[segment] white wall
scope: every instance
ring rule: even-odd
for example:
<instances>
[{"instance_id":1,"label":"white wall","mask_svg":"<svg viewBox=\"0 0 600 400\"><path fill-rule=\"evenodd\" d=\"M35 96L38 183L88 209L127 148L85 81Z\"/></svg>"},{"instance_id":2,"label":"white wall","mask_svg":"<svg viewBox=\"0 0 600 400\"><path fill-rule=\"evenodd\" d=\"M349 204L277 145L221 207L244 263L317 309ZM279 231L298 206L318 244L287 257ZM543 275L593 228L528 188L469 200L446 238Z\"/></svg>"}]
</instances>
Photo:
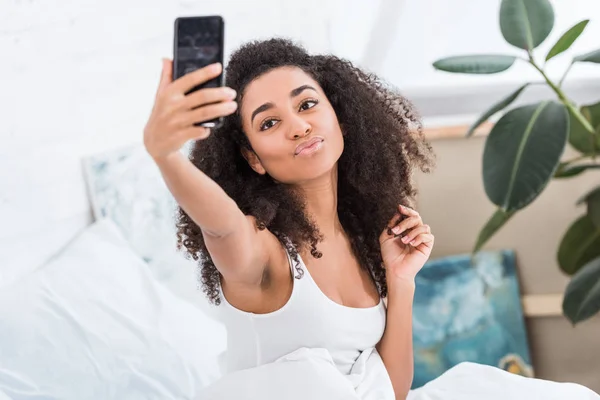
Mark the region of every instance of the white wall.
<instances>
[{"instance_id":1,"label":"white wall","mask_svg":"<svg viewBox=\"0 0 600 400\"><path fill-rule=\"evenodd\" d=\"M464 0L328 0L283 1L279 0L127 0L0 0L0 48L2 52L0 73L0 283L4 265L22 264L22 268L29 268L40 263L91 220L90 208L81 170L81 157L125 144L141 142L143 127L151 107L160 69L160 57L172 55L173 18L180 15L219 14L225 16L227 55L243 41L276 35L291 36L315 52L332 51L380 73L394 84L413 91L486 84L493 80L520 81L524 67L493 77L464 77L433 71L431 64L436 58L464 52L514 52L502 41L497 25L498 1ZM584 52L600 46L593 41L600 36L600 4L595 0L556 1L557 30L542 48L547 48L568 26L586 17L596 17L572 52ZM573 69L573 77L600 77L600 69L581 65ZM375 50L368 43L378 44Z\"/></svg>"},{"instance_id":2,"label":"white wall","mask_svg":"<svg viewBox=\"0 0 600 400\"><path fill-rule=\"evenodd\" d=\"M335 53L351 59L366 67L370 67L398 86L410 92L442 87L446 89L475 85L488 84L492 82L520 83L527 79L540 79L539 74L527 64L519 63L506 72L492 76L476 76L449 74L434 70L431 64L437 59L451 55L495 53L503 54L524 55L522 51L505 42L498 27L500 0L386 0L380 1L338 0L332 19L331 47ZM551 34L536 51L539 60L543 61L548 51L562 34L577 22L586 19L591 19L585 31L569 50L548 64L548 73L558 79L570 62L572 56L600 48L600 2L593 0L576 0L570 1L556 0L552 2L555 12L555 26ZM379 48L380 57L373 64L365 55L371 29L380 29L393 38L390 42L384 37L378 38L376 42L386 45ZM600 78L600 67L588 63L577 65L570 73L570 78ZM386 19L382 29L377 17Z\"/></svg>"},{"instance_id":3,"label":"white wall","mask_svg":"<svg viewBox=\"0 0 600 400\"><path fill-rule=\"evenodd\" d=\"M396 38L389 52L382 70L383 75L389 77L400 87L414 90L444 86L448 88L467 85L486 85L492 82L520 83L528 79L540 80L539 73L530 66L522 62L518 63L505 72L491 76L476 76L449 74L434 70L430 64L437 59L452 55L494 53L519 55L524 56L524 52L510 45L504 41L499 28L498 16L500 1L486 0L415 0L407 2L398 22ZM600 3L596 0L552 0L555 12L555 27L551 34L534 53L540 62L544 60L548 51L563 33L576 23L585 19L591 19L585 31L569 50L548 63L548 71L551 77L559 78L573 56L600 48ZM600 68L597 64L581 63L570 72L570 78L600 78Z\"/></svg>"}]
</instances>

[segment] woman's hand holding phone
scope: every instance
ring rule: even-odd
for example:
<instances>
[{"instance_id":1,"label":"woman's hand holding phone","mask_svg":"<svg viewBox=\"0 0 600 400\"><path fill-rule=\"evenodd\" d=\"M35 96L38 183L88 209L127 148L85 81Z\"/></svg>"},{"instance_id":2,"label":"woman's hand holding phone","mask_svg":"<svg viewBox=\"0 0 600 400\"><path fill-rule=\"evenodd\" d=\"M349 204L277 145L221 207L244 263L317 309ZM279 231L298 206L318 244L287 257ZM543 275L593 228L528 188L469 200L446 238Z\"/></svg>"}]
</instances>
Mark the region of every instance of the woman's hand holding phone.
<instances>
[{"instance_id":1,"label":"woman's hand holding phone","mask_svg":"<svg viewBox=\"0 0 600 400\"><path fill-rule=\"evenodd\" d=\"M196 123L230 115L237 109L237 104L234 100L237 93L232 89L227 87L204 88L185 95L192 88L218 76L221 72L222 64L212 64L189 73L174 81L172 80L173 64L170 59L163 59L163 68L152 111L144 130L144 145L147 151L155 161L163 160L178 152L188 140L201 140L207 138L210 134L210 129L193 125Z\"/></svg>"}]
</instances>

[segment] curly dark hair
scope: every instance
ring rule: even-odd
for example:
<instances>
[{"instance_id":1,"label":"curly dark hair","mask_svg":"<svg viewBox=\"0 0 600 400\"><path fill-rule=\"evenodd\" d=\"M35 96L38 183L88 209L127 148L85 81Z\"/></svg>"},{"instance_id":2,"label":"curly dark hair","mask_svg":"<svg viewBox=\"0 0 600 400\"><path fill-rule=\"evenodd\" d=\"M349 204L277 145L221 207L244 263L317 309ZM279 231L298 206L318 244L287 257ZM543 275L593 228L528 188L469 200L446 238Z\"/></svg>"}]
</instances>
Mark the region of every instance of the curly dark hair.
<instances>
[{"instance_id":1,"label":"curly dark hair","mask_svg":"<svg viewBox=\"0 0 600 400\"><path fill-rule=\"evenodd\" d=\"M225 72L225 84L238 92L237 102L241 102L246 87L251 81L275 68L287 66L297 66L319 83L337 115L344 137L344 150L338 162L338 215L343 228L348 234L352 249L361 266L369 271L381 297L387 297L387 284L380 251L379 236L401 203L410 206L417 192L412 183L412 169L416 166L424 172L429 172L434 163L433 151L423 135L421 120L409 101L374 74L366 72L354 66L351 62L332 55L309 55L303 47L288 39L276 38L271 40L249 42L232 54ZM194 142L189 157L192 163L223 188L245 215L254 216L259 230L269 229L287 249L295 263L296 270L301 276L303 272L299 264L298 251L310 248L312 256L318 258L322 255L316 248L322 237L317 226L306 214L304 200L284 185L278 184L268 174L260 175L254 171L243 156L241 148L253 150L243 130L239 110L225 118L222 126L215 129L207 139ZM199 277L203 290L213 304L219 305L221 301L219 291L221 275L216 268L207 249L200 229L182 208L177 208L177 249L186 248L186 257L199 261Z\"/></svg>"}]
</instances>

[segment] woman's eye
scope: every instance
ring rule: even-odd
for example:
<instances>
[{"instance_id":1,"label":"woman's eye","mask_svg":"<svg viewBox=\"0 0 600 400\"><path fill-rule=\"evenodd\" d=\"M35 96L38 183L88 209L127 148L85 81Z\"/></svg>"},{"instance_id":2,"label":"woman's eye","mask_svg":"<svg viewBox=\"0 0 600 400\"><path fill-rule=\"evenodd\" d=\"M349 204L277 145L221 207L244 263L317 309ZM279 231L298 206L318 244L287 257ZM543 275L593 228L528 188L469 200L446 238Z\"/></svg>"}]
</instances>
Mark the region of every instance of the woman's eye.
<instances>
[{"instance_id":1,"label":"woman's eye","mask_svg":"<svg viewBox=\"0 0 600 400\"><path fill-rule=\"evenodd\" d=\"M278 121L275 119L266 119L260 126L259 129L262 131L269 129L276 125ZM314 107L319 102L316 100L306 100L299 107L300 111L304 111Z\"/></svg>"},{"instance_id":2,"label":"woman's eye","mask_svg":"<svg viewBox=\"0 0 600 400\"><path fill-rule=\"evenodd\" d=\"M319 101L313 100L307 100L300 105L300 110L306 110L311 108L315 106L318 102Z\"/></svg>"},{"instance_id":3,"label":"woman's eye","mask_svg":"<svg viewBox=\"0 0 600 400\"><path fill-rule=\"evenodd\" d=\"M272 127L275 125L276 120L272 119L268 119L261 124L260 129L262 131L263 131Z\"/></svg>"}]
</instances>

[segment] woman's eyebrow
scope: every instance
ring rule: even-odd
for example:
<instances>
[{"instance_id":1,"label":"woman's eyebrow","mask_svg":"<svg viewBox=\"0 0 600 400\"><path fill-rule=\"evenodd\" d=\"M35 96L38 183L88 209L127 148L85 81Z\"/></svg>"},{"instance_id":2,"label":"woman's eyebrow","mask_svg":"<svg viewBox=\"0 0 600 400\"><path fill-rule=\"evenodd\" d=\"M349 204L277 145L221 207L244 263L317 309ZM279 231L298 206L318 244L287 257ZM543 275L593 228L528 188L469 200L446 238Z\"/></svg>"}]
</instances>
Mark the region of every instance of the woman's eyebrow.
<instances>
[{"instance_id":1,"label":"woman's eyebrow","mask_svg":"<svg viewBox=\"0 0 600 400\"><path fill-rule=\"evenodd\" d=\"M274 107L274 103L268 102L260 106L254 110L251 116L251 123L252 123L257 114L268 110ZM292 98L297 96L301 94L303 91L308 89L317 92L315 88L309 85L304 85L292 90L290 93L290 97Z\"/></svg>"},{"instance_id":2,"label":"woman's eyebrow","mask_svg":"<svg viewBox=\"0 0 600 400\"><path fill-rule=\"evenodd\" d=\"M302 93L304 90L308 89L312 90L316 92L316 89L313 87L309 85L303 85L295 89L293 89L290 93L290 97L295 97Z\"/></svg>"}]
</instances>

